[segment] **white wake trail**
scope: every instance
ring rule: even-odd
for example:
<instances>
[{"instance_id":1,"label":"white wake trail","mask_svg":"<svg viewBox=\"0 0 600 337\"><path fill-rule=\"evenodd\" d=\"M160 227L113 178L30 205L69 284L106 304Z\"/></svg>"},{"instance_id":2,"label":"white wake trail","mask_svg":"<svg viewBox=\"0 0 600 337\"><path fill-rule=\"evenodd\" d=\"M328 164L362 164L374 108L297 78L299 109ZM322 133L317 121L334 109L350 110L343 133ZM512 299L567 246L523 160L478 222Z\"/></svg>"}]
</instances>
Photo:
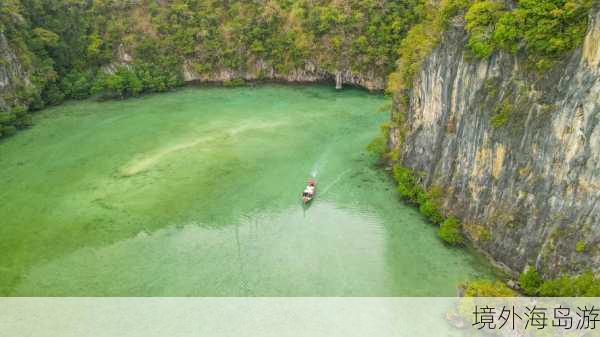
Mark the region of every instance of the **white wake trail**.
<instances>
[{"instance_id":1,"label":"white wake trail","mask_svg":"<svg viewBox=\"0 0 600 337\"><path fill-rule=\"evenodd\" d=\"M323 190L324 191L319 194L323 195L325 194L334 186L347 174L352 170L350 169L348 169L340 174L336 179Z\"/></svg>"}]
</instances>

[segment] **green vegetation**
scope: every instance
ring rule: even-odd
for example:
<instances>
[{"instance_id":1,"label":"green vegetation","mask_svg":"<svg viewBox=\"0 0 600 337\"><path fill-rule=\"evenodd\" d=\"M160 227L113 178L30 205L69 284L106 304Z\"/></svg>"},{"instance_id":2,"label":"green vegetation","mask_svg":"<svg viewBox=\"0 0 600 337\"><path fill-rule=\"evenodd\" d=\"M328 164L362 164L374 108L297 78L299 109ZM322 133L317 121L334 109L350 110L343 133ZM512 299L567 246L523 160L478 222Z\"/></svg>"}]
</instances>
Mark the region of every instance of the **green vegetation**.
<instances>
[{"instance_id":1,"label":"green vegetation","mask_svg":"<svg viewBox=\"0 0 600 337\"><path fill-rule=\"evenodd\" d=\"M441 225L438 234L441 239L445 242L451 245L462 245L465 239L461 231L461 226L459 221L454 217L450 215Z\"/></svg>"},{"instance_id":2,"label":"green vegetation","mask_svg":"<svg viewBox=\"0 0 600 337\"><path fill-rule=\"evenodd\" d=\"M31 112L67 99L82 99L94 94L106 98L123 98L149 92L165 91L183 84L182 69L201 75L213 74L226 69L239 72L254 71L258 63L285 75L309 62L331 72L341 69L389 75L388 91L397 95L400 110L404 110L408 101L407 93L425 58L437 44L452 18L464 12L469 33L468 47L476 57L486 57L499 48L513 53L522 52L540 69L545 69L581 43L587 24L587 16L593 0L521 0L513 10L500 0L444 0L440 1L410 0L393 1L271 0L265 2L192 0L122 2L109 0L5 0L0 5L0 30L31 79L31 84L14 79L10 93L0 97L5 115L0 123L0 135L7 135L31 125ZM504 110L493 118L494 126L506 123L507 115ZM228 85L240 85L236 79Z\"/></svg>"},{"instance_id":3,"label":"green vegetation","mask_svg":"<svg viewBox=\"0 0 600 337\"><path fill-rule=\"evenodd\" d=\"M542 285L543 280L539 275L536 269L532 267L527 267L525 271L520 275L519 282L522 289L525 294L530 296L534 296L538 295L540 286Z\"/></svg>"},{"instance_id":4,"label":"green vegetation","mask_svg":"<svg viewBox=\"0 0 600 337\"><path fill-rule=\"evenodd\" d=\"M585 241L581 240L576 243L576 252L581 253L585 252L587 247L586 246Z\"/></svg>"},{"instance_id":5,"label":"green vegetation","mask_svg":"<svg viewBox=\"0 0 600 337\"><path fill-rule=\"evenodd\" d=\"M415 76L421 68L424 60L438 43L451 18L466 10L471 2L470 0L444 0L437 2L428 2L426 13L423 17L422 21L412 27L401 44L399 50L399 57L397 70L389 76L387 92L401 94L400 103L406 107L407 99L407 92L411 87Z\"/></svg>"},{"instance_id":6,"label":"green vegetation","mask_svg":"<svg viewBox=\"0 0 600 337\"><path fill-rule=\"evenodd\" d=\"M515 9L509 9L505 0L443 0L426 6L427 10L420 23L413 26L401 43L397 70L389 76L387 92L398 94L401 109L405 109L408 102L408 91L411 87L415 76L420 70L425 59L439 42L451 18L464 13L469 38L467 47L474 56L480 58L488 58L495 50L502 50L515 54L521 52L537 70L545 70L551 67L564 56L582 43L588 25L588 14L594 0L519 0Z\"/></svg>"},{"instance_id":7,"label":"green vegetation","mask_svg":"<svg viewBox=\"0 0 600 337\"><path fill-rule=\"evenodd\" d=\"M493 128L500 128L506 125L509 121L513 107L509 100L506 99L494 109L494 113L492 116L490 121Z\"/></svg>"},{"instance_id":8,"label":"green vegetation","mask_svg":"<svg viewBox=\"0 0 600 337\"><path fill-rule=\"evenodd\" d=\"M376 1L288 0L270 0L265 2L194 0L153 1L71 0L5 0L0 3L0 32L6 36L10 48L15 51L24 71L30 75L32 83L12 83L14 95L0 97L0 105L4 108L0 133L6 135L30 125L30 112L51 105L59 104L66 99L82 99L96 94L102 98L124 98L150 92L161 92L182 85L182 68L200 75L207 75L226 70L243 72L256 71L256 64L263 64L266 69L272 68L280 74L287 74L311 62L330 72L343 69L361 72L369 71L384 76L394 70L399 44L410 28L422 19L426 11L425 0ZM225 83L234 86L244 84L238 78Z\"/></svg>"},{"instance_id":9,"label":"green vegetation","mask_svg":"<svg viewBox=\"0 0 600 337\"><path fill-rule=\"evenodd\" d=\"M506 8L506 1L494 0L481 0L473 2L465 16L467 23L466 27L470 35L468 45L470 50L476 57L485 58L489 56L496 50L501 49L512 53L523 52L538 70L546 70L567 53L581 44L587 28L588 14L592 4L592 0L519 0L515 9Z\"/></svg>"},{"instance_id":10,"label":"green vegetation","mask_svg":"<svg viewBox=\"0 0 600 337\"><path fill-rule=\"evenodd\" d=\"M392 174L397 183L397 189L400 195L403 200L412 204L419 205L426 199L426 193L419 183L420 176L410 169L396 164L393 168Z\"/></svg>"},{"instance_id":11,"label":"green vegetation","mask_svg":"<svg viewBox=\"0 0 600 337\"><path fill-rule=\"evenodd\" d=\"M563 276L557 279L547 280L543 282L539 289L540 296L551 297L600 297L600 278L596 277L590 271L577 276Z\"/></svg>"},{"instance_id":12,"label":"green vegetation","mask_svg":"<svg viewBox=\"0 0 600 337\"><path fill-rule=\"evenodd\" d=\"M466 28L470 33L468 44L468 46L475 55L482 58L490 56L494 50L494 49L490 41L492 35L490 31L501 15L505 4L497 1L478 1L471 6L465 16L467 23Z\"/></svg>"},{"instance_id":13,"label":"green vegetation","mask_svg":"<svg viewBox=\"0 0 600 337\"><path fill-rule=\"evenodd\" d=\"M457 218L451 216L445 217L440 205L441 190L435 186L426 191L421 187L420 175L408 168L396 164L393 168L392 174L398 185L397 190L403 200L411 204L419 206L419 211L434 224L441 224L437 235L446 243L452 245L462 245L466 241L463 232L463 227ZM557 279L543 280L536 269L529 267L520 276L520 284L524 294L531 296L562 297L591 296L600 296L600 278L596 277L590 272L577 276L564 276ZM516 293L500 281L474 280L466 285L465 297L499 297L516 296ZM489 232L484 226L466 225L464 229L481 240L490 240ZM584 241L579 241L576 248L577 252L586 250Z\"/></svg>"},{"instance_id":14,"label":"green vegetation","mask_svg":"<svg viewBox=\"0 0 600 337\"><path fill-rule=\"evenodd\" d=\"M587 272L581 275L571 276L566 275L556 279L543 280L535 269L530 267L520 276L520 285L526 295L533 296L556 297L596 297L600 296L600 278L594 276L592 272Z\"/></svg>"},{"instance_id":15,"label":"green vegetation","mask_svg":"<svg viewBox=\"0 0 600 337\"><path fill-rule=\"evenodd\" d=\"M527 267L525 271L520 275L519 282L522 292L528 296L557 297L596 297L600 296L600 278L594 276L592 272L587 272L581 275L569 276L566 275L555 279L544 280L535 268L531 267ZM503 283L498 281L494 282L486 280L473 280L466 285L465 297L497 297L516 296L515 292L509 288Z\"/></svg>"},{"instance_id":16,"label":"green vegetation","mask_svg":"<svg viewBox=\"0 0 600 337\"><path fill-rule=\"evenodd\" d=\"M386 122L380 125L380 135L373 140L367 147L367 150L372 153L378 157L381 164L386 160L390 159L390 154L388 151L387 144L388 144L390 128L390 124Z\"/></svg>"},{"instance_id":17,"label":"green vegetation","mask_svg":"<svg viewBox=\"0 0 600 337\"><path fill-rule=\"evenodd\" d=\"M120 67L113 73L99 73L91 89L90 94L99 95L104 98L121 98L137 96L142 93L163 92L182 84L180 77L174 73L163 72L157 67L147 64L135 65L131 67ZM80 87L74 90L84 90Z\"/></svg>"},{"instance_id":18,"label":"green vegetation","mask_svg":"<svg viewBox=\"0 0 600 337\"><path fill-rule=\"evenodd\" d=\"M439 237L445 242L451 245L460 245L464 243L464 237L462 233L462 226L458 220L452 216L446 218L442 211L440 203L442 192L440 188L433 186L426 191L421 187L419 175L410 169L396 164L393 168L392 174L397 184L397 190L403 200L419 207L419 211L424 216L432 223L440 226L438 233Z\"/></svg>"},{"instance_id":19,"label":"green vegetation","mask_svg":"<svg viewBox=\"0 0 600 337\"><path fill-rule=\"evenodd\" d=\"M445 218L441 211L440 201L439 201L442 193L440 189L433 185L429 190L419 196L419 211L430 221L434 224L438 225L442 223Z\"/></svg>"},{"instance_id":20,"label":"green vegetation","mask_svg":"<svg viewBox=\"0 0 600 337\"><path fill-rule=\"evenodd\" d=\"M504 283L500 281L480 280L473 280L468 282L465 286L465 290L464 295L466 297L513 297L517 296L516 292L511 289Z\"/></svg>"}]
</instances>

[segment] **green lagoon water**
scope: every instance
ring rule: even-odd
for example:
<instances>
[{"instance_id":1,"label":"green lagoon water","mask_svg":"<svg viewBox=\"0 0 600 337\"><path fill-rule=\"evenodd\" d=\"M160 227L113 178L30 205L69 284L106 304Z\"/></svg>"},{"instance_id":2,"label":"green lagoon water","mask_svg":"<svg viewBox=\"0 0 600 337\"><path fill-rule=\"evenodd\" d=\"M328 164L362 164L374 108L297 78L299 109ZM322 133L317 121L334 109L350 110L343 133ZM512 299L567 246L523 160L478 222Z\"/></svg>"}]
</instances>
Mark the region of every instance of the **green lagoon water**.
<instances>
[{"instance_id":1,"label":"green lagoon water","mask_svg":"<svg viewBox=\"0 0 600 337\"><path fill-rule=\"evenodd\" d=\"M253 88L193 88L124 101L71 103L39 113L34 127L0 143L0 295L39 296L453 296L458 283L473 277L490 276L490 270L480 259L463 250L446 248L436 236L436 228L424 221L417 211L400 203L388 175L375 168L364 147L378 134L378 125L388 117L376 111L387 102L384 97L357 90L336 91L326 86L268 86ZM298 196L311 175L318 179L319 194L309 209L302 206Z\"/></svg>"}]
</instances>

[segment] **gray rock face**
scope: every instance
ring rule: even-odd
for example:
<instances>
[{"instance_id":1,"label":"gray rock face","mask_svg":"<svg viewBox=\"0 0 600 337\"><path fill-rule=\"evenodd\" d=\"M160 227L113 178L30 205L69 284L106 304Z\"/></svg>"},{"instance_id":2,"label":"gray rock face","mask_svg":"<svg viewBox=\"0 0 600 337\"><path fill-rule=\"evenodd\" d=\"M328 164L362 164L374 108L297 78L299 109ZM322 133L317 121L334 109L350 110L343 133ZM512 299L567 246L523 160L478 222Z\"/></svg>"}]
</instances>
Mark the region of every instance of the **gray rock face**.
<instances>
[{"instance_id":1,"label":"gray rock face","mask_svg":"<svg viewBox=\"0 0 600 337\"><path fill-rule=\"evenodd\" d=\"M115 74L120 67L130 68L130 63L134 60L131 56L126 50L125 46L121 43L114 52L114 57L113 61L109 64L102 67L102 71L109 74Z\"/></svg>"},{"instance_id":2,"label":"gray rock face","mask_svg":"<svg viewBox=\"0 0 600 337\"><path fill-rule=\"evenodd\" d=\"M347 84L362 87L374 91L383 90L385 87L385 75L377 74L372 71L364 74L346 70L334 72L330 72L323 69L315 63L311 61L306 61L303 68L294 69L288 73L279 73L271 66L259 60L254 65L252 69L240 70L223 69L219 71L206 74L198 74L189 63L184 64L183 69L183 73L184 81L201 83L222 82L238 79L242 79L247 81L268 80L295 83L336 82L336 88L341 89L343 84Z\"/></svg>"},{"instance_id":3,"label":"gray rock face","mask_svg":"<svg viewBox=\"0 0 600 337\"><path fill-rule=\"evenodd\" d=\"M422 173L425 187L438 186L444 191L443 206L446 211L462 219L465 233L473 243L492 258L515 272L521 272L526 265L535 265L546 277L591 270L600 274L600 11L594 10L584 45L567 60L541 78L525 71L526 63L517 57L503 53L497 53L487 60L470 60L464 49L466 34L461 24L455 24L446 34L442 42L426 60L414 83L403 126L392 128L390 143L400 154L400 163ZM401 129L405 136L401 142Z\"/></svg>"},{"instance_id":4,"label":"gray rock face","mask_svg":"<svg viewBox=\"0 0 600 337\"><path fill-rule=\"evenodd\" d=\"M182 75L186 83L220 83L238 79L249 81L266 80L293 83L335 82L337 88L341 89L343 84L358 86L373 91L379 91L385 89L385 75L370 71L364 74L346 70L334 72L327 71L310 61L306 61L303 68L293 70L287 73L279 73L271 66L258 59L250 69L238 70L224 69L206 74L198 74L194 69L191 62L185 62L182 66ZM10 46L5 36L0 32L0 109L6 109L10 104L9 100L14 96L18 87L32 86L28 73L24 68L14 51ZM113 61L101 68L105 73L114 74L119 67L129 67L134 60L132 55L123 44L119 44L114 51Z\"/></svg>"},{"instance_id":5,"label":"gray rock face","mask_svg":"<svg viewBox=\"0 0 600 337\"><path fill-rule=\"evenodd\" d=\"M18 86L30 86L31 82L27 73L21 64L16 54L9 44L4 34L0 31L0 110L8 108L9 102L6 100L10 100Z\"/></svg>"},{"instance_id":6,"label":"gray rock face","mask_svg":"<svg viewBox=\"0 0 600 337\"><path fill-rule=\"evenodd\" d=\"M257 81L262 80L286 82L287 83L304 83L335 82L336 88L341 89L344 84L361 87L373 91L381 91L385 89L386 79L386 74L379 74L374 71L369 71L366 73L358 73L350 70L346 70L331 72L323 69L316 63L309 60L305 62L303 68L294 69L286 73L278 73L273 66L259 59L254 62L246 69L229 69L225 68L207 73L198 73L195 69L191 60L186 61L182 66L182 72L183 80L187 83L221 83L239 79L246 81ZM114 73L120 67L127 67L133 62L133 58L122 44L114 51L114 59L112 63L103 67L103 71L107 73Z\"/></svg>"}]
</instances>

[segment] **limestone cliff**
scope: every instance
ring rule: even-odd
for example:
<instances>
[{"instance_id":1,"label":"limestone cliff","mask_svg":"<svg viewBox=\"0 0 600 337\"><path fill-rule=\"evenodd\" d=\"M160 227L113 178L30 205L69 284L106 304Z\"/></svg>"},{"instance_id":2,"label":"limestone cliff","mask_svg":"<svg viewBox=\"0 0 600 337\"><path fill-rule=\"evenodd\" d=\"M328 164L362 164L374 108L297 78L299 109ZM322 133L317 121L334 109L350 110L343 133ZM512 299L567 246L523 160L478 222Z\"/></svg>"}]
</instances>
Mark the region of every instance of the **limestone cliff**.
<instances>
[{"instance_id":1,"label":"limestone cliff","mask_svg":"<svg viewBox=\"0 0 600 337\"><path fill-rule=\"evenodd\" d=\"M7 109L9 105L12 105L17 89L21 87L26 87L31 85L29 75L18 58L16 52L9 44L5 35L0 31L0 111Z\"/></svg>"},{"instance_id":2,"label":"limestone cliff","mask_svg":"<svg viewBox=\"0 0 600 337\"><path fill-rule=\"evenodd\" d=\"M345 69L332 72L323 69L315 63L311 61L306 61L304 68L294 69L287 73L279 73L272 67L258 60L250 69L242 71L238 70L223 69L222 71L206 74L198 74L188 65L184 65L183 73L185 82L198 82L203 83L231 81L237 79L242 79L247 81L266 80L294 83L335 82L336 88L340 89L346 84L361 87L373 91L379 91L385 89L385 74L378 74L374 71L370 71L364 74Z\"/></svg>"},{"instance_id":3,"label":"limestone cliff","mask_svg":"<svg viewBox=\"0 0 600 337\"><path fill-rule=\"evenodd\" d=\"M401 164L422 173L422 182L425 187L437 186L445 192L441 200L444 210L462 219L464 232L477 247L515 272L520 272L527 264L536 266L547 277L590 270L600 274L600 10L592 11L589 28L584 45L560 65L544 75L532 74L520 57L500 52L485 60L474 60L465 50L466 35L463 22L456 21L445 34L440 44L425 61L413 84L407 111L393 111L393 120L404 119L403 123L392 128L390 146L398 152Z\"/></svg>"},{"instance_id":4,"label":"limestone cliff","mask_svg":"<svg viewBox=\"0 0 600 337\"><path fill-rule=\"evenodd\" d=\"M220 70L201 74L195 71L191 62L185 62L182 66L182 76L185 83L198 83L202 84L209 83L222 83L235 80L254 81L278 81L288 83L307 83L328 82L335 83L337 88L340 89L345 85L349 85L361 87L371 91L381 91L385 88L386 74L380 74L374 71L369 71L365 74L346 69L332 72L323 69L314 62L310 61L306 61L303 68L294 69L288 72L284 73L277 72L274 67L260 60L256 60L246 69L229 69L225 68ZM115 51L115 61L104 67L103 70L110 73L114 72L119 66L126 66L133 61L131 53L126 51L121 44Z\"/></svg>"}]
</instances>

